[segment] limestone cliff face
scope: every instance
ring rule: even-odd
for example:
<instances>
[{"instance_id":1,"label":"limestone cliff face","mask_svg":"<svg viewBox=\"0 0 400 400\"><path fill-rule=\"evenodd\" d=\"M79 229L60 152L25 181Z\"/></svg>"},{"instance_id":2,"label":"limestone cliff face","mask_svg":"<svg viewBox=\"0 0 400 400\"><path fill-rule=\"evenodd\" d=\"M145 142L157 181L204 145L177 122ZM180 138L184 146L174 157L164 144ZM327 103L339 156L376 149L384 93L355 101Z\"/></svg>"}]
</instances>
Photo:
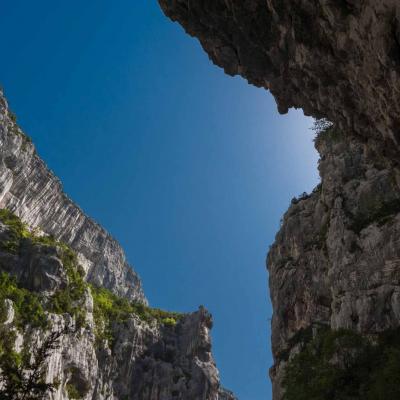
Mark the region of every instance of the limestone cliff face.
<instances>
[{"instance_id":1,"label":"limestone cliff face","mask_svg":"<svg viewBox=\"0 0 400 400\"><path fill-rule=\"evenodd\" d=\"M333 126L322 131L315 142L320 155L319 170L322 182L312 193L293 200L268 255L269 283L274 312L272 323L272 347L275 363L271 371L275 400L281 399L284 394L282 383L288 362L302 350L301 333L311 329L314 335L320 325L335 330L343 328L367 338L400 326L400 210L399 131L400 35L400 3L392 0L372 1L246 0L216 0L210 1L158 0L167 16L180 23L189 34L197 37L213 62L222 67L231 75L240 74L253 84L270 90L277 102L279 111L285 113L291 107L302 108L306 114L333 122Z\"/></svg>"},{"instance_id":2,"label":"limestone cliff face","mask_svg":"<svg viewBox=\"0 0 400 400\"><path fill-rule=\"evenodd\" d=\"M45 377L47 382L58 382L55 392L37 397L55 400L81 399L90 400L121 399L144 400L179 399L234 400L234 396L220 387L218 373L211 354L211 342L209 332L213 322L210 315L203 307L194 313L183 315L176 324L168 324L156 319L147 320L134 313L110 319L111 332L107 337L101 334L102 326L96 314L97 301L93 297L94 288L86 286L81 296L72 299L72 305L59 300L75 290L67 269L62 246L46 244L23 238L15 251L7 248L11 234L9 227L0 222L0 271L15 277L19 287L26 289L41 301L48 323L45 328L34 322L38 319L31 316L40 314L36 311L35 303L24 300L31 315L22 315L24 309L12 295L6 301L8 309L5 316L0 322L1 335L16 335L15 346L16 350L31 349L32 355L52 332L63 332L58 344L51 350L45 366ZM1 277L1 289L5 285ZM4 338L0 338L2 347Z\"/></svg>"},{"instance_id":3,"label":"limestone cliff face","mask_svg":"<svg viewBox=\"0 0 400 400\"><path fill-rule=\"evenodd\" d=\"M284 217L282 226L269 253L268 260L271 297L274 309L272 325L272 347L276 363L271 372L276 399L281 397L280 385L287 359L298 351L297 333L312 326L325 325L337 330L341 328L353 330L364 335L376 334L400 326L400 170L383 156L379 143L367 142L347 137L339 132L333 130L317 139L316 144L321 156L319 165L321 184L309 195L294 200Z\"/></svg>"},{"instance_id":4,"label":"limestone cliff face","mask_svg":"<svg viewBox=\"0 0 400 400\"><path fill-rule=\"evenodd\" d=\"M119 244L99 225L83 213L81 209L65 195L60 182L37 155L34 146L18 127L2 93L0 91L0 208L8 208L19 216L28 224L33 227L37 227L70 245L81 257L81 262L86 270L89 281L113 290L116 294L140 301L146 302L140 279L127 262L124 252Z\"/></svg>"},{"instance_id":5,"label":"limestone cliff face","mask_svg":"<svg viewBox=\"0 0 400 400\"><path fill-rule=\"evenodd\" d=\"M8 397L4 393L8 377L5 370L21 372L22 378L11 383L12 390L33 371L40 371L37 381L54 384L54 391L30 392L32 399L71 400L172 400L235 400L234 395L221 387L218 372L211 353L211 315L202 307L197 312L186 314L168 313L149 308L138 276L126 261L122 248L104 229L88 217L63 192L59 181L40 159L28 137L19 129L2 93L0 91L0 397L13 400L23 398L14 394ZM53 335L59 338L48 349L44 345ZM47 352L43 362L35 364L44 348Z\"/></svg>"}]
</instances>

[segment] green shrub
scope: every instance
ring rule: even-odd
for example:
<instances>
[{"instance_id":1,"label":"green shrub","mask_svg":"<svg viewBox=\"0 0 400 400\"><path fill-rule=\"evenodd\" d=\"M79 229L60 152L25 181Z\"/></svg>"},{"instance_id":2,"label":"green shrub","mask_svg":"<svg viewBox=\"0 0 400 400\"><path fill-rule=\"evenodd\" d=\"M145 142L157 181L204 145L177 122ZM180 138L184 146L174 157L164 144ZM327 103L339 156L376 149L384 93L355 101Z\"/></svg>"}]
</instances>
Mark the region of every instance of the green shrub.
<instances>
[{"instance_id":1,"label":"green shrub","mask_svg":"<svg viewBox=\"0 0 400 400\"><path fill-rule=\"evenodd\" d=\"M9 228L11 237L8 241L1 243L2 249L15 254L19 251L22 240L28 240L34 245L39 245L57 248L61 255L60 257L68 279L68 283L66 287L57 291L49 300L47 304L47 311L59 314L63 314L67 313L76 318L78 327L82 326L85 320L85 313L81 305L87 285L84 279L84 272L78 262L76 255L71 248L64 243L57 241L52 235L38 235L33 232L29 231L28 227L15 215L10 211L6 209L0 209L0 221Z\"/></svg>"},{"instance_id":2,"label":"green shrub","mask_svg":"<svg viewBox=\"0 0 400 400\"><path fill-rule=\"evenodd\" d=\"M167 317L167 318L162 319L162 323L166 326L175 326L177 323L176 319L171 317Z\"/></svg>"},{"instance_id":3,"label":"green shrub","mask_svg":"<svg viewBox=\"0 0 400 400\"><path fill-rule=\"evenodd\" d=\"M3 323L0 327L0 399L9 400L19 399L40 400L47 398L49 394L55 391L58 385L57 379L52 383L46 383L45 379L47 368L47 361L52 352L60 346L60 339L63 333L62 331L55 331L46 336L43 341L32 349L28 341L24 341L23 349L19 352L15 352L15 347L16 333Z\"/></svg>"},{"instance_id":4,"label":"green shrub","mask_svg":"<svg viewBox=\"0 0 400 400\"><path fill-rule=\"evenodd\" d=\"M104 288L99 288L92 285L91 289L94 305L94 318L96 326L96 335L98 339L107 339L112 343L114 339L113 334L113 324L125 322L134 315L138 316L143 321L149 323L153 321L166 326L175 326L178 320L182 318L183 314L173 312L169 312L154 308L148 307L140 303L131 302L112 293L111 291Z\"/></svg>"},{"instance_id":5,"label":"green shrub","mask_svg":"<svg viewBox=\"0 0 400 400\"><path fill-rule=\"evenodd\" d=\"M68 394L69 399L74 400L78 400L82 399L86 396L87 392L87 390L82 390L77 387L74 383L70 382L66 384L66 390Z\"/></svg>"},{"instance_id":6,"label":"green shrub","mask_svg":"<svg viewBox=\"0 0 400 400\"><path fill-rule=\"evenodd\" d=\"M26 296L31 295L27 304L19 298L17 305L24 308L25 313L29 311L34 317L34 321L42 319L39 309L44 314L44 310L54 313L75 316L78 328L84 325L86 316L82 303L86 291L90 286L94 302L94 317L96 325L96 334L99 339L106 339L112 342L113 338L113 324L126 322L133 314L137 315L140 319L148 323L155 321L161 325L170 326L175 326L178 320L182 318L182 314L148 307L140 303L132 302L116 295L104 288L98 288L87 284L84 279L84 272L78 262L75 252L67 244L57 241L54 237L47 235L38 235L30 231L22 221L10 211L6 209L0 209L0 221L10 228L11 239L7 245L10 252L18 253L22 240L28 240L34 245L48 246L57 248L68 279L68 284L63 288L57 291L47 300L44 309L41 305L39 296L20 288L17 293L22 293ZM0 307L0 317L5 311ZM14 293L14 297L4 297L12 299L17 298ZM18 287L14 280L14 287ZM4 251L4 242L2 245Z\"/></svg>"},{"instance_id":7,"label":"green shrub","mask_svg":"<svg viewBox=\"0 0 400 400\"><path fill-rule=\"evenodd\" d=\"M53 236L49 235L37 235L35 231L31 232L28 228L27 224L21 221L21 219L8 209L0 209L0 221L9 228L9 232L11 239L7 242L12 242L13 251L14 253L18 251L20 244L23 239L28 239L34 244L40 244L52 247L58 247L62 248L66 252L69 250L71 253L72 251L67 245L56 240ZM4 248L4 243L1 243L2 247Z\"/></svg>"},{"instance_id":8,"label":"green shrub","mask_svg":"<svg viewBox=\"0 0 400 400\"><path fill-rule=\"evenodd\" d=\"M353 220L350 227L354 232L358 234L364 229L373 223L377 223L379 227L390 221L395 215L397 215L400 211L400 199L393 199L395 200L380 203L372 204L368 211L369 212L360 213L353 217Z\"/></svg>"},{"instance_id":9,"label":"green shrub","mask_svg":"<svg viewBox=\"0 0 400 400\"><path fill-rule=\"evenodd\" d=\"M386 332L379 335L377 343L373 343L368 339L356 333L346 330L333 331L326 328L321 328L315 337L302 345L300 352L289 361L285 369L285 375L283 380L284 400L334 400L355 399L378 400L400 398L400 330Z\"/></svg>"},{"instance_id":10,"label":"green shrub","mask_svg":"<svg viewBox=\"0 0 400 400\"><path fill-rule=\"evenodd\" d=\"M81 399L81 398L80 394L74 384L68 383L66 386L67 394L68 392L68 397L71 399Z\"/></svg>"},{"instance_id":11,"label":"green shrub","mask_svg":"<svg viewBox=\"0 0 400 400\"><path fill-rule=\"evenodd\" d=\"M7 251L14 254L18 252L21 240L24 238L28 238L31 234L27 228L27 225L22 222L17 216L7 209L0 209L0 221L4 224L9 228L9 232L10 238L6 241L1 243L1 248L5 251Z\"/></svg>"},{"instance_id":12,"label":"green shrub","mask_svg":"<svg viewBox=\"0 0 400 400\"><path fill-rule=\"evenodd\" d=\"M41 303L41 299L39 295L22 288L18 286L16 280L5 273L0 273L0 303L4 305L6 299L10 299L13 303L15 315L15 324L18 328L23 329L28 325L37 328L46 328L48 323L44 308Z\"/></svg>"},{"instance_id":13,"label":"green shrub","mask_svg":"<svg viewBox=\"0 0 400 400\"><path fill-rule=\"evenodd\" d=\"M17 118L15 113L10 110L8 110L8 115L12 122L15 123L17 122Z\"/></svg>"},{"instance_id":14,"label":"green shrub","mask_svg":"<svg viewBox=\"0 0 400 400\"><path fill-rule=\"evenodd\" d=\"M61 259L62 263L67 275L68 283L66 287L57 291L52 297L49 303L49 311L59 314L69 314L75 317L78 328L82 327L86 319L86 313L82 305L82 301L84 298L88 285L84 279L84 272L78 263L76 255L68 246L57 242L57 246L59 246L62 252Z\"/></svg>"}]
</instances>

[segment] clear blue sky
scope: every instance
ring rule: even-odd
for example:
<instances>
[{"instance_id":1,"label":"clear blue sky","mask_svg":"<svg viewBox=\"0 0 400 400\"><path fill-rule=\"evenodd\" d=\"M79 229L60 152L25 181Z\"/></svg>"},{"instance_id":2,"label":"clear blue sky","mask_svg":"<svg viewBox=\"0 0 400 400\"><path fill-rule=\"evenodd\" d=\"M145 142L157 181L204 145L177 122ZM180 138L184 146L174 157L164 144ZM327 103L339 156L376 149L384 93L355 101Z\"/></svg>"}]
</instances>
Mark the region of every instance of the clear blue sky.
<instances>
[{"instance_id":1,"label":"clear blue sky","mask_svg":"<svg viewBox=\"0 0 400 400\"><path fill-rule=\"evenodd\" d=\"M272 363L269 347L269 319L271 315L265 266L266 253L275 236L281 217L293 196L312 189L318 180L316 169L317 156L312 145L311 121L297 111L280 117L270 93L250 86L242 79L225 76L223 71L212 65L196 40L186 36L181 28L164 17L155 0L94 0L65 2L16 0L2 2L0 33L2 39L2 60L0 64L0 80L23 128L33 139L41 156L62 180L66 191L84 210L107 228L123 245L131 262L142 278L146 294L153 306L180 311L196 310L203 303L214 315L213 341L215 357L225 386L233 390L241 400L265 400L271 397L267 369Z\"/></svg>"}]
</instances>

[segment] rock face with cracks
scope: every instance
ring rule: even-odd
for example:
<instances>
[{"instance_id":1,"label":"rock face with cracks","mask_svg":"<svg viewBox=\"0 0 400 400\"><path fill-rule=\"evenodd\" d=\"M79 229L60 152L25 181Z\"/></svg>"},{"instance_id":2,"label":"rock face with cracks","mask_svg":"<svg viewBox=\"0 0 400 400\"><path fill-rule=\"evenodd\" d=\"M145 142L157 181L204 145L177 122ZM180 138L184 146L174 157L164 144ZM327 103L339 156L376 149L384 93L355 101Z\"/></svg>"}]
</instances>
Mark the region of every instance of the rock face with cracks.
<instances>
[{"instance_id":1,"label":"rock face with cracks","mask_svg":"<svg viewBox=\"0 0 400 400\"><path fill-rule=\"evenodd\" d=\"M270 275L270 290L274 311L272 322L272 348L276 365L271 369L275 398L281 398L281 383L288 358L298 352L296 337L300 331L323 325L335 330L348 329L364 335L374 335L400 326L400 170L382 155L380 143L363 142L334 131L317 138L316 144L321 156L319 167L322 182L310 195L294 200L284 217L282 226L268 255L268 264Z\"/></svg>"},{"instance_id":2,"label":"rock face with cracks","mask_svg":"<svg viewBox=\"0 0 400 400\"><path fill-rule=\"evenodd\" d=\"M210 331L213 317L202 306L197 312L185 314L170 313L148 307L139 278L127 262L122 248L104 229L84 214L81 209L65 195L59 181L38 156L30 140L17 125L15 115L10 111L6 100L0 91L0 397L7 399L25 398L20 393L5 396L6 385L11 382L12 391L26 383L32 371L39 371L38 379L34 380L40 386L44 382L53 385L52 390L41 391L29 399L70 400L74 399L91 400L235 400L234 395L221 387L218 372L211 351ZM48 351L43 363L35 364L44 348ZM50 348L44 346L53 334L57 339Z\"/></svg>"},{"instance_id":3,"label":"rock face with cracks","mask_svg":"<svg viewBox=\"0 0 400 400\"><path fill-rule=\"evenodd\" d=\"M400 5L396 0L366 1L340 0L336 1L326 0L311 1L307 0L159 0L161 7L172 20L179 22L190 35L197 37L212 61L231 75L241 75L254 85L269 89L276 99L279 111L284 114L291 107L302 108L306 114L319 118L323 117L333 121L348 134L355 132L368 137L374 136L397 143L399 139L400 34Z\"/></svg>"},{"instance_id":4,"label":"rock face with cracks","mask_svg":"<svg viewBox=\"0 0 400 400\"><path fill-rule=\"evenodd\" d=\"M393 0L372 1L282 0L158 0L167 16L180 23L189 35L196 36L212 61L231 75L241 75L254 85L268 89L276 99L279 112L286 113L290 107L302 108L305 114L319 119L324 118L332 122L333 127L321 131L316 140L316 147L320 154L319 168L321 183L312 193L293 200L268 255L269 283L274 312L272 323L272 349L275 361L271 374L275 400L285 397L284 378L287 365L301 350L299 336L308 330L315 333L319 325L334 330L346 329L367 339L400 326L400 221L400 177L399 173L400 107L400 3Z\"/></svg>"},{"instance_id":5,"label":"rock face with cracks","mask_svg":"<svg viewBox=\"0 0 400 400\"><path fill-rule=\"evenodd\" d=\"M119 244L100 226L86 215L74 202L69 199L63 191L61 183L40 158L30 140L20 129L16 123L14 114L9 110L6 99L0 91L0 208L6 208L12 211L30 226L38 228L71 246L80 255L81 263L85 269L89 281L97 285L103 286L122 296L135 300L146 302L139 277L128 264L123 250Z\"/></svg>"}]
</instances>

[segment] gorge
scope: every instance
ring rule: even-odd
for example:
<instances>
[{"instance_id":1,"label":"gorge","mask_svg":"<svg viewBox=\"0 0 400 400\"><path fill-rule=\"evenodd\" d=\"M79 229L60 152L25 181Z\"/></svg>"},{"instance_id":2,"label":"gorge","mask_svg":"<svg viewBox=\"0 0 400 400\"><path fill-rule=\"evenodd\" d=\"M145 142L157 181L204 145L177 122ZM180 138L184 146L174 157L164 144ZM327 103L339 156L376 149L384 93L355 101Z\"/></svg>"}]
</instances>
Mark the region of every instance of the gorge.
<instances>
[{"instance_id":1,"label":"gorge","mask_svg":"<svg viewBox=\"0 0 400 400\"><path fill-rule=\"evenodd\" d=\"M400 5L394 0L373 1L331 0L158 0L166 16L182 25L188 34L197 38L212 61L230 75L240 75L253 85L269 90L275 98L280 114L297 107L317 120L315 145L321 157L318 166L321 182L312 192L293 199L268 254L269 287L273 307L272 328L272 349L274 364L270 370L274 400L364 399L376 400L400 397L400 246L400 181L399 156ZM174 399L235 400L235 395L222 387L211 349L212 316L203 306L196 312L184 314L149 307L139 276L128 263L123 248L102 227L91 219L64 193L60 182L38 155L34 146L21 129L2 91L0 97L0 392L3 399L168 400Z\"/></svg>"},{"instance_id":2,"label":"gorge","mask_svg":"<svg viewBox=\"0 0 400 400\"><path fill-rule=\"evenodd\" d=\"M272 349L276 363L270 372L273 383L274 399L292 399L395 398L399 396L399 386L395 377L399 371L398 352L399 303L399 248L398 244L400 187L398 163L399 134L398 107L400 6L392 0L358 2L350 0L336 1L222 0L213 1L159 0L167 16L181 24L188 34L197 37L212 61L230 75L241 75L252 84L270 90L276 100L279 113L286 113L290 107L302 108L304 112L320 121L321 128L315 144L320 154L319 170L322 182L311 194L293 200L268 256L269 282L274 312L272 323ZM368 348L378 348L395 361L364 358ZM392 340L387 342L380 338L390 333ZM329 369L332 362L339 373ZM328 370L326 375L320 372L323 367ZM323 351L328 342L330 351Z\"/></svg>"}]
</instances>

